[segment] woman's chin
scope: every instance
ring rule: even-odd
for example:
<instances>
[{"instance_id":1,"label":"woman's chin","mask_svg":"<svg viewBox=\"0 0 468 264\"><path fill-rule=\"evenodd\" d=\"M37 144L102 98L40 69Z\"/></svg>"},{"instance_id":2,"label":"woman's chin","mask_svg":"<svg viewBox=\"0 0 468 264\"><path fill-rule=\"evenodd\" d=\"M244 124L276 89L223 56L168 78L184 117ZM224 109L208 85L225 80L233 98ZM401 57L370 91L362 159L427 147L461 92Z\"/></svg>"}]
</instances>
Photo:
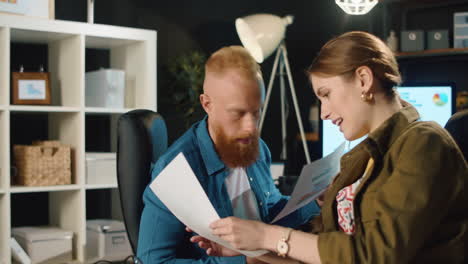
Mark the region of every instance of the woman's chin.
<instances>
[{"instance_id":1,"label":"woman's chin","mask_svg":"<svg viewBox=\"0 0 468 264\"><path fill-rule=\"evenodd\" d=\"M345 132L347 131L343 131L343 134L346 140L349 141L353 141L359 138L360 137L356 137L358 136L351 134Z\"/></svg>"}]
</instances>

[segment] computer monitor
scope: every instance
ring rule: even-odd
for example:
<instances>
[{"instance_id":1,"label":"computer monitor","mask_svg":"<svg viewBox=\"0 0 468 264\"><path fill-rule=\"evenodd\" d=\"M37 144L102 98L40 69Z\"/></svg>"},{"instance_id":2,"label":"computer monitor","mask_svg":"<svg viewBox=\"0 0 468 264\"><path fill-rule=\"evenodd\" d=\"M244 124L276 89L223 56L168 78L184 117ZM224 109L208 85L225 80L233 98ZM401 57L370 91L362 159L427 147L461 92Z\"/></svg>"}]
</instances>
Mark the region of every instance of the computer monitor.
<instances>
[{"instance_id":1,"label":"computer monitor","mask_svg":"<svg viewBox=\"0 0 468 264\"><path fill-rule=\"evenodd\" d=\"M443 127L455 111L456 104L455 87L454 83L407 83L396 88L402 99L412 104L420 114L421 120L428 121L434 121L438 123ZM345 139L337 126L333 125L330 120L321 120L320 125L320 136L322 144L322 155L323 157L334 151ZM365 137L346 143L346 151L351 149L365 139Z\"/></svg>"}]
</instances>

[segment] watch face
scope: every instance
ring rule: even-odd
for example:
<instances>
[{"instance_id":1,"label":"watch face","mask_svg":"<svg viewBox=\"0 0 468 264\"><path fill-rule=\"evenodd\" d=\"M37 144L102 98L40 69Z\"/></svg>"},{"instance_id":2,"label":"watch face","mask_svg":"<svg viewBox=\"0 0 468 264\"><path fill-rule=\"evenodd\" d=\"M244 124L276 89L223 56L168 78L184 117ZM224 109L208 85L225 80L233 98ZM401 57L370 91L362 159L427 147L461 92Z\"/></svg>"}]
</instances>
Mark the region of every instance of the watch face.
<instances>
[{"instance_id":1,"label":"watch face","mask_svg":"<svg viewBox=\"0 0 468 264\"><path fill-rule=\"evenodd\" d=\"M279 241L277 245L277 249L278 253L282 255L286 255L288 251L289 247L287 243L288 242L286 242L282 240L280 241Z\"/></svg>"}]
</instances>

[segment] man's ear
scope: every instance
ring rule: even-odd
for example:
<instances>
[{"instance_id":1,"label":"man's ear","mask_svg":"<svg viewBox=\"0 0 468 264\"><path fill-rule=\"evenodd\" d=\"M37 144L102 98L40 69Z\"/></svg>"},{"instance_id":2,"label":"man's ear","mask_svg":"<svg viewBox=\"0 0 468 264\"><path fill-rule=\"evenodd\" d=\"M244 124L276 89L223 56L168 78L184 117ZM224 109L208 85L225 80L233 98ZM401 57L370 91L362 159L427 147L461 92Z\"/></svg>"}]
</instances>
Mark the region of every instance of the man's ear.
<instances>
[{"instance_id":1,"label":"man's ear","mask_svg":"<svg viewBox=\"0 0 468 264\"><path fill-rule=\"evenodd\" d=\"M207 114L211 112L212 105L210 97L206 94L201 94L199 98L200 98L200 103L204 110Z\"/></svg>"},{"instance_id":2,"label":"man's ear","mask_svg":"<svg viewBox=\"0 0 468 264\"><path fill-rule=\"evenodd\" d=\"M372 70L367 66L360 66L355 70L356 78L359 82L359 86L362 92L366 93L371 92L375 92L372 89L374 78Z\"/></svg>"}]
</instances>

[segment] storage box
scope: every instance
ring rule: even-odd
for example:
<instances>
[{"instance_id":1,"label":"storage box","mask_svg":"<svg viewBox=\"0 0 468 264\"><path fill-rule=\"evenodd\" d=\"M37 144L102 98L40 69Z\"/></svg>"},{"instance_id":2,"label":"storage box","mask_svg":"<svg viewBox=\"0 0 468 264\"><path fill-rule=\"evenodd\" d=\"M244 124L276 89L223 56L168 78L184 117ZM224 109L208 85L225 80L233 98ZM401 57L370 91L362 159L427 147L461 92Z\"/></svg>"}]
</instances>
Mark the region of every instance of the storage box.
<instances>
[{"instance_id":1,"label":"storage box","mask_svg":"<svg viewBox=\"0 0 468 264\"><path fill-rule=\"evenodd\" d=\"M468 12L457 12L455 13L454 14L454 24L468 24Z\"/></svg>"},{"instance_id":2,"label":"storage box","mask_svg":"<svg viewBox=\"0 0 468 264\"><path fill-rule=\"evenodd\" d=\"M420 51L424 50L425 47L424 34L422 30L415 30L411 31L402 31L401 34L401 43L400 48L401 46L401 51L407 52L412 51Z\"/></svg>"},{"instance_id":3,"label":"storage box","mask_svg":"<svg viewBox=\"0 0 468 264\"><path fill-rule=\"evenodd\" d=\"M86 106L91 107L124 108L125 92L125 74L123 70L109 69L105 69L86 73L85 76L85 102Z\"/></svg>"},{"instance_id":4,"label":"storage box","mask_svg":"<svg viewBox=\"0 0 468 264\"><path fill-rule=\"evenodd\" d=\"M454 48L464 48L468 47L468 12L464 12L460 13L454 13Z\"/></svg>"},{"instance_id":5,"label":"storage box","mask_svg":"<svg viewBox=\"0 0 468 264\"><path fill-rule=\"evenodd\" d=\"M55 227L18 227L16 228L12 228L12 235L26 252L31 260L31 264L40 263L62 263L72 261L72 242L73 234L72 232Z\"/></svg>"},{"instance_id":6,"label":"storage box","mask_svg":"<svg viewBox=\"0 0 468 264\"><path fill-rule=\"evenodd\" d=\"M99 259L103 259L113 261L123 260L130 255L132 255L132 251L123 222L114 220L97 219L95 220L87 220L87 258L92 260Z\"/></svg>"},{"instance_id":7,"label":"storage box","mask_svg":"<svg viewBox=\"0 0 468 264\"><path fill-rule=\"evenodd\" d=\"M71 184L71 146L63 145L57 141L38 141L33 143L33 145L14 145L13 149L14 155L14 162L18 173L12 179L13 184L28 186L45 186Z\"/></svg>"},{"instance_id":8,"label":"storage box","mask_svg":"<svg viewBox=\"0 0 468 264\"><path fill-rule=\"evenodd\" d=\"M427 32L426 40L427 38L427 48L430 49L445 49L449 48L448 30L431 30Z\"/></svg>"},{"instance_id":9,"label":"storage box","mask_svg":"<svg viewBox=\"0 0 468 264\"><path fill-rule=\"evenodd\" d=\"M86 184L117 184L116 154L117 153L108 153L86 152Z\"/></svg>"}]
</instances>

